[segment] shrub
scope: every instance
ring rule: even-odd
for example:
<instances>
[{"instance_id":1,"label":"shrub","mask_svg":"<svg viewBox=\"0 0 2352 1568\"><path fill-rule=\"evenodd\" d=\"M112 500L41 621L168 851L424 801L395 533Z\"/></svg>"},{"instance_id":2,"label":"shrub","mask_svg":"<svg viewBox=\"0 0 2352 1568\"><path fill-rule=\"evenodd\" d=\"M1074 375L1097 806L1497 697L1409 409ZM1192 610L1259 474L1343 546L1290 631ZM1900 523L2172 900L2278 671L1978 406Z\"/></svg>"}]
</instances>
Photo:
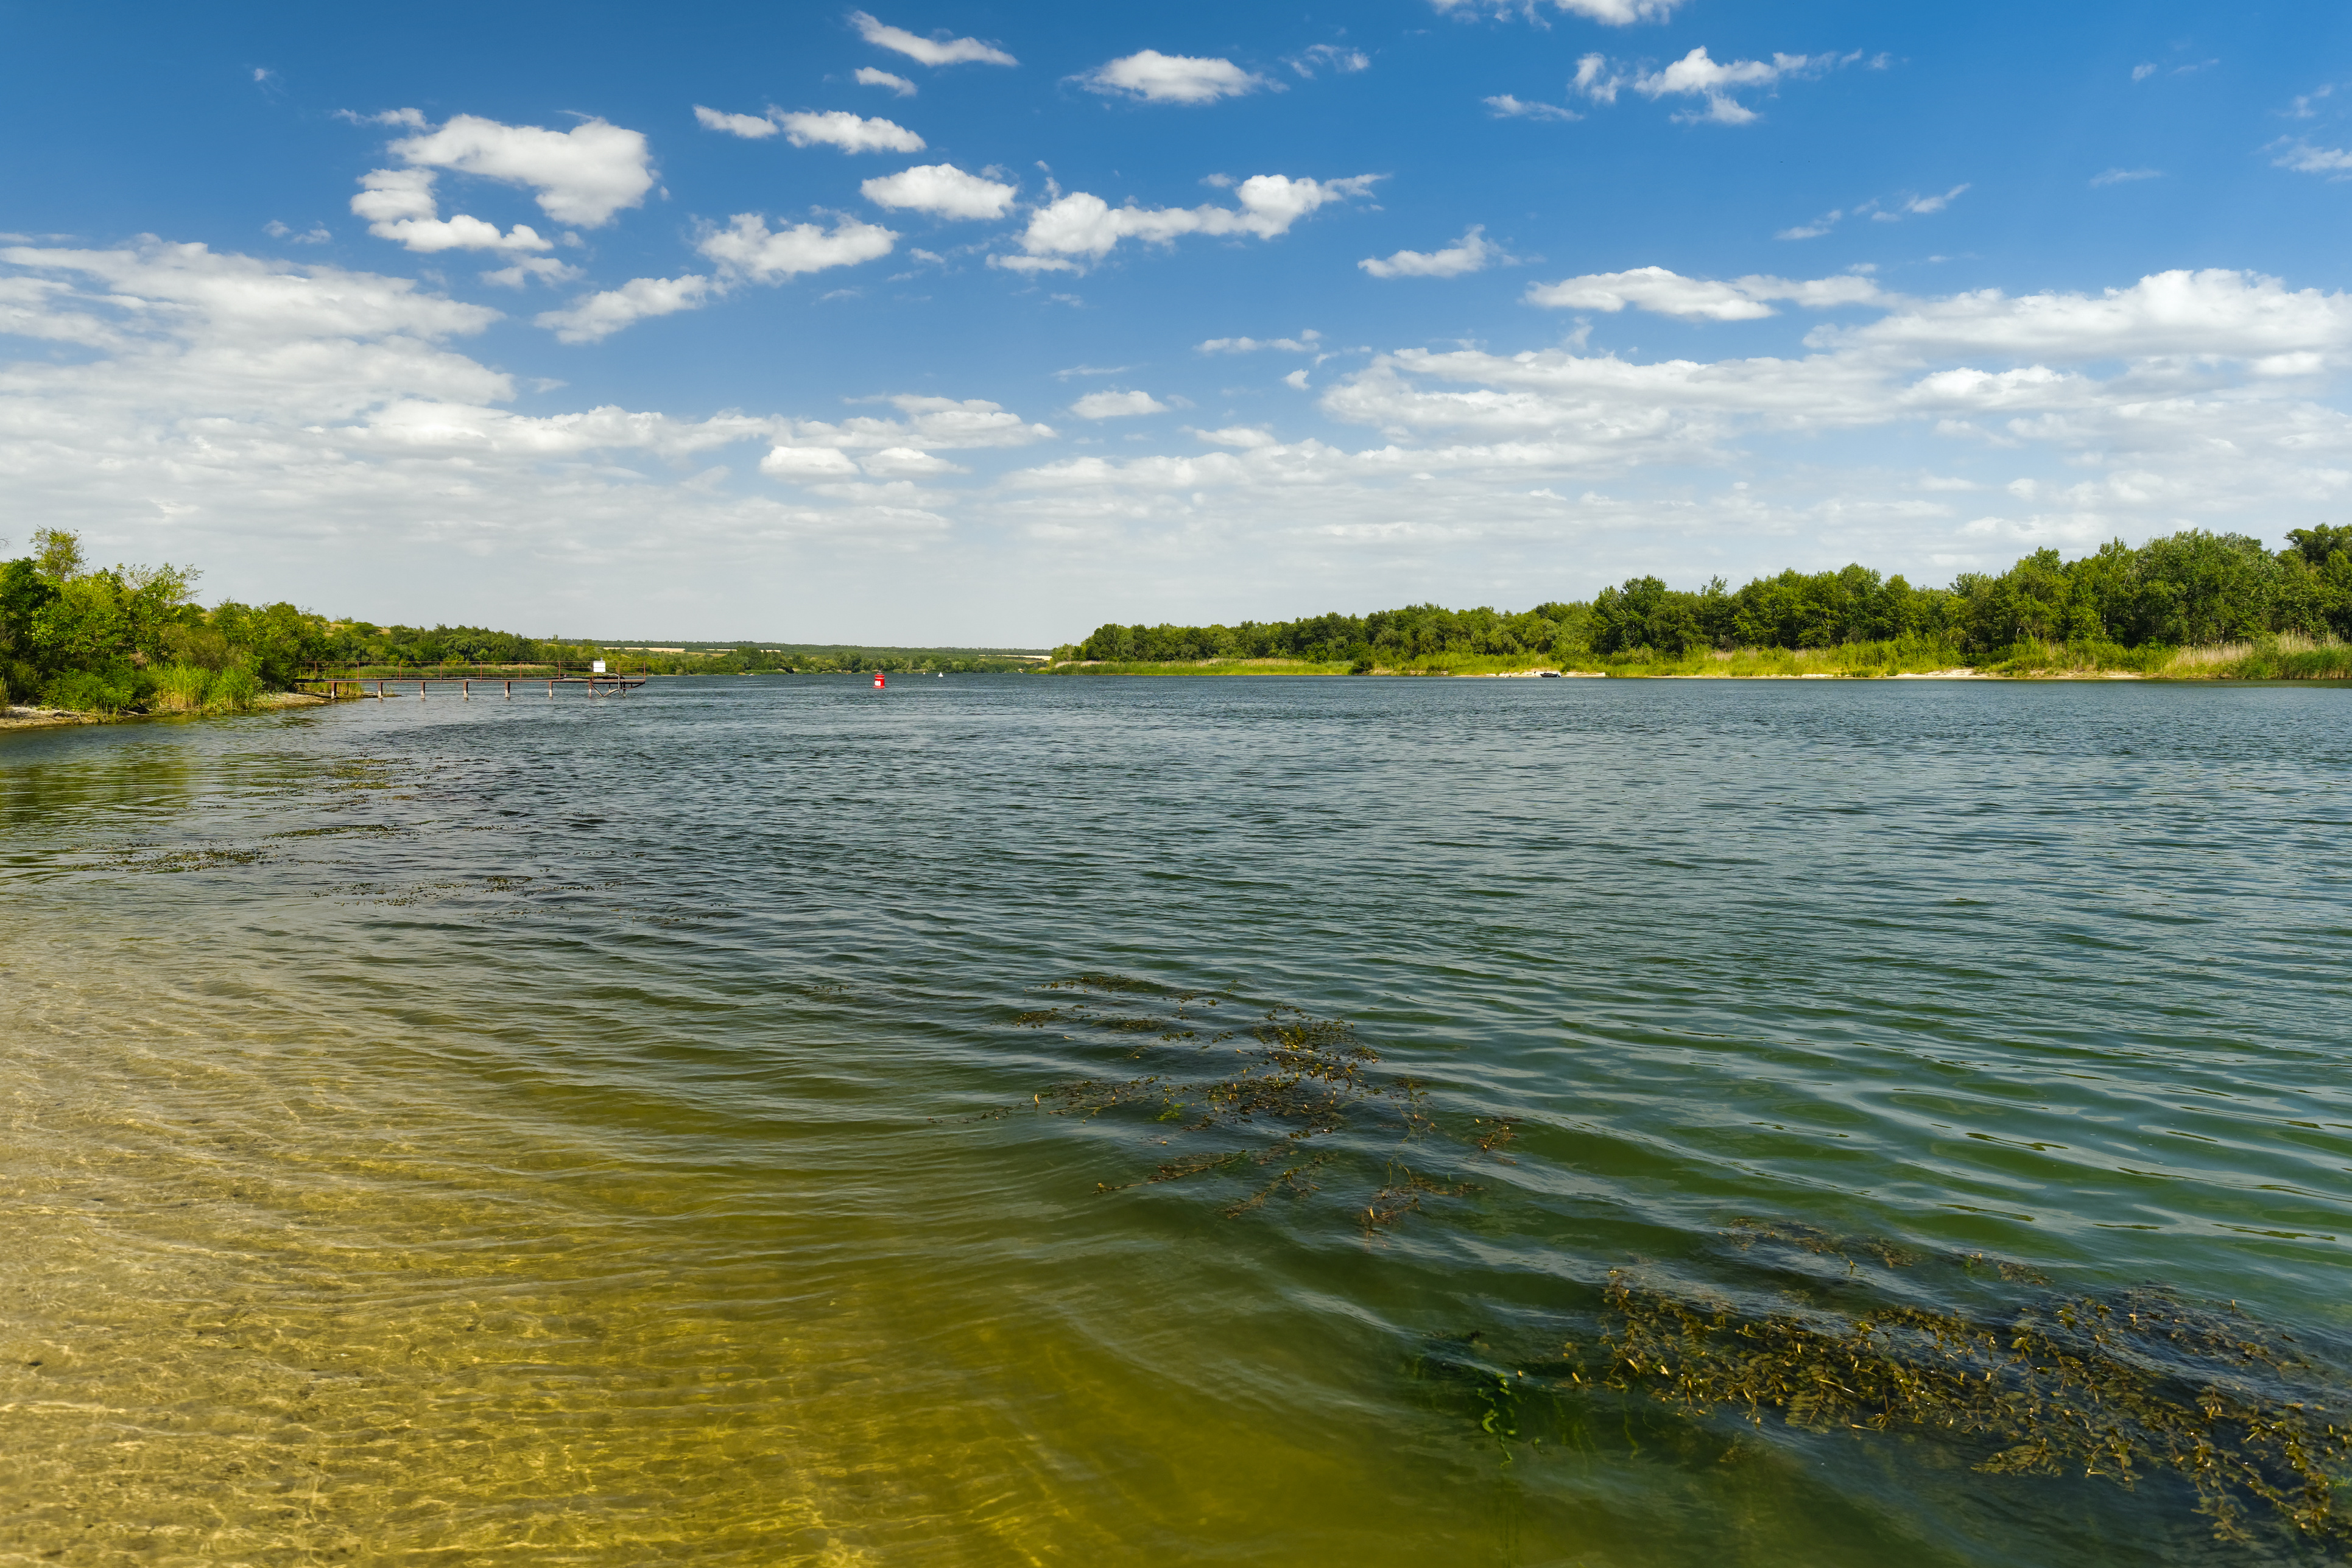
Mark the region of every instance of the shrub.
<instances>
[{"instance_id":1,"label":"shrub","mask_svg":"<svg viewBox=\"0 0 2352 1568\"><path fill-rule=\"evenodd\" d=\"M51 678L43 693L46 702L52 707L82 712L116 713L132 705L134 698L133 684L127 672L86 670L72 670Z\"/></svg>"}]
</instances>

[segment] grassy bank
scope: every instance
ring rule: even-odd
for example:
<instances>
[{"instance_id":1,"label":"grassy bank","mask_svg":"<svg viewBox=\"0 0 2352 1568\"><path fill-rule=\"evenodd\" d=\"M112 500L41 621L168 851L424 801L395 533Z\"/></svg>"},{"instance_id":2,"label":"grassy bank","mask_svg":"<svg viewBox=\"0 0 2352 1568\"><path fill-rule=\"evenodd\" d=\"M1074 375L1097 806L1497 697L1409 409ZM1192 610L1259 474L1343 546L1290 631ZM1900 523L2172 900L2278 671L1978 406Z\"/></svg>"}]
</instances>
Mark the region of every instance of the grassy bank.
<instances>
[{"instance_id":1,"label":"grassy bank","mask_svg":"<svg viewBox=\"0 0 2352 1568\"><path fill-rule=\"evenodd\" d=\"M2352 643L2290 633L2269 639L2186 648L2154 645L2131 648L2097 641L2063 643L2022 641L1974 661L1951 643L1909 639L1849 643L1824 649L1696 648L1671 656L1643 649L1615 654L1440 654L1392 664L1369 658L1348 662L1265 658L1181 661L1062 661L1047 666L1044 673L1065 675L1218 676L1223 675L1501 675L1542 674L1634 678L1884 678L1934 675L2016 679L2149 678L2168 680L2352 681Z\"/></svg>"}]
</instances>

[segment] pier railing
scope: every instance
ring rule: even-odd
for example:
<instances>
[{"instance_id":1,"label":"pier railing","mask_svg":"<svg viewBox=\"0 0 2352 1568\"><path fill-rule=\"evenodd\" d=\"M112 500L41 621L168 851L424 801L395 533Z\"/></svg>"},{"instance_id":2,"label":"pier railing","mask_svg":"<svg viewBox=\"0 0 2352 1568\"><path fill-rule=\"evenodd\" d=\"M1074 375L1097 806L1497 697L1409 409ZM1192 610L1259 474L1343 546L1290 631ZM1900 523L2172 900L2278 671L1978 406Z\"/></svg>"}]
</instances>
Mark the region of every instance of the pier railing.
<instances>
[{"instance_id":1,"label":"pier railing","mask_svg":"<svg viewBox=\"0 0 2352 1568\"><path fill-rule=\"evenodd\" d=\"M646 683L647 670L594 669L591 664L567 662L532 664L362 664L331 667L322 664L309 664L294 682L295 688L335 699L415 695L421 700L436 686L470 700L478 685L511 699L516 685L542 688L551 700L560 688L581 691L590 696L624 695Z\"/></svg>"}]
</instances>

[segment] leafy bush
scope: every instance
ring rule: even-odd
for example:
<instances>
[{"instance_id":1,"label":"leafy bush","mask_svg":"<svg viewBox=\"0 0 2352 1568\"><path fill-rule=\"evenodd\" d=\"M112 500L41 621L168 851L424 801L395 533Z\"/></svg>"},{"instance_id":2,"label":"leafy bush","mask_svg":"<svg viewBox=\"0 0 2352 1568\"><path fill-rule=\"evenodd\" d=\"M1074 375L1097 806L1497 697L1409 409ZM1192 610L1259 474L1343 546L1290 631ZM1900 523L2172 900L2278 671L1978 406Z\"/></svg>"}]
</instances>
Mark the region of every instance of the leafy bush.
<instances>
[{"instance_id":1,"label":"leafy bush","mask_svg":"<svg viewBox=\"0 0 2352 1568\"><path fill-rule=\"evenodd\" d=\"M50 679L44 691L44 701L51 707L81 712L113 714L133 706L136 700L135 684L129 671L79 669L68 671Z\"/></svg>"}]
</instances>

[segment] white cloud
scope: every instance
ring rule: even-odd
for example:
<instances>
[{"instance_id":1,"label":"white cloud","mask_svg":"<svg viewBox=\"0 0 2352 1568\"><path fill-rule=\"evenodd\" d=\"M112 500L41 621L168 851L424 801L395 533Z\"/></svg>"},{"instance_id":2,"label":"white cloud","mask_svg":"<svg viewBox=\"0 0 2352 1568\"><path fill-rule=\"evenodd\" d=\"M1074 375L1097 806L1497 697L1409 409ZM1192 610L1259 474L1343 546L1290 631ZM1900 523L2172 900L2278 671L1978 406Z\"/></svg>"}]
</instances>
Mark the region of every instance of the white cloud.
<instances>
[{"instance_id":1,"label":"white cloud","mask_svg":"<svg viewBox=\"0 0 2352 1568\"><path fill-rule=\"evenodd\" d=\"M1843 57L1775 54L1771 61L1742 60L1716 63L1702 45L1662 70L1634 78L1633 88L1651 99L1670 95L1696 96L1706 99L1706 111L1677 117L1731 124L1748 123L1757 118L1755 112L1728 96L1733 89L1772 86L1784 78L1811 76L1860 57L1858 52Z\"/></svg>"},{"instance_id":2,"label":"white cloud","mask_svg":"<svg viewBox=\"0 0 2352 1568\"><path fill-rule=\"evenodd\" d=\"M1368 258L1359 261L1359 267L1377 278L1405 277L1451 277L1465 275L1509 259L1500 248L1483 239L1483 225L1473 225L1452 246L1428 254L1402 249L1384 259Z\"/></svg>"},{"instance_id":3,"label":"white cloud","mask_svg":"<svg viewBox=\"0 0 2352 1568\"><path fill-rule=\"evenodd\" d=\"M1571 121L1583 118L1572 110L1544 102L1521 100L1511 95L1504 94L1483 99L1493 118L1523 118L1541 120Z\"/></svg>"},{"instance_id":4,"label":"white cloud","mask_svg":"<svg viewBox=\"0 0 2352 1568\"><path fill-rule=\"evenodd\" d=\"M1268 239L1285 234L1294 222L1323 205L1366 194L1381 176L1362 175L1325 182L1276 175L1256 175L1236 185L1237 209L1207 205L1188 209L1112 208L1099 197L1082 192L1066 194L1034 213L1021 243L1031 257L1084 256L1099 259L1127 237L1163 245L1189 233L1216 235L1248 235ZM1010 256L996 265L1022 266Z\"/></svg>"},{"instance_id":5,"label":"white cloud","mask_svg":"<svg viewBox=\"0 0 2352 1568\"><path fill-rule=\"evenodd\" d=\"M982 63L1011 67L1019 63L1011 55L971 37L944 40L926 38L882 23L866 13L854 12L849 19L867 43L905 55L921 64L936 67L964 63Z\"/></svg>"},{"instance_id":6,"label":"white cloud","mask_svg":"<svg viewBox=\"0 0 2352 1568\"><path fill-rule=\"evenodd\" d=\"M552 257L540 256L519 257L506 267L484 272L481 276L486 283L520 288L534 278L551 285L573 281L583 275L581 269Z\"/></svg>"},{"instance_id":7,"label":"white cloud","mask_svg":"<svg viewBox=\"0 0 2352 1568\"><path fill-rule=\"evenodd\" d=\"M1685 122L1708 121L1726 124L1746 124L1758 119L1756 112L1730 95L1745 89L1769 89L1784 80L1808 78L1860 59L1860 54L1803 56L1776 53L1770 60L1715 61L1703 45L1661 69L1631 76L1597 53L1581 57L1570 89L1597 102L1613 103L1619 91L1627 87L1654 99L1673 95L1703 99L1705 108L1678 113L1674 118Z\"/></svg>"},{"instance_id":8,"label":"white cloud","mask_svg":"<svg viewBox=\"0 0 2352 1568\"><path fill-rule=\"evenodd\" d=\"M886 400L905 417L897 421L857 416L836 422L797 421L790 431L795 444L856 449L909 448L919 451L1013 447L1055 438L1055 432L1046 424L1027 423L993 402L975 399L960 401L933 395L898 394Z\"/></svg>"},{"instance_id":9,"label":"white cloud","mask_svg":"<svg viewBox=\"0 0 2352 1568\"><path fill-rule=\"evenodd\" d=\"M1208 340L1197 345L1196 351L1206 354L1216 353L1233 354L1246 353L1270 349L1297 353L1312 353L1319 351L1320 332L1314 329L1304 329L1296 339L1285 338L1260 340L1245 336Z\"/></svg>"},{"instance_id":10,"label":"white cloud","mask_svg":"<svg viewBox=\"0 0 2352 1568\"><path fill-rule=\"evenodd\" d=\"M854 73L854 80L860 85L885 89L901 97L911 97L917 94L916 85L906 78L871 67L860 67Z\"/></svg>"},{"instance_id":11,"label":"white cloud","mask_svg":"<svg viewBox=\"0 0 2352 1568\"><path fill-rule=\"evenodd\" d=\"M472 115L457 115L437 129L393 142L391 153L413 167L446 169L531 189L541 209L555 221L587 227L602 226L620 210L639 205L654 183L649 149L642 133L592 118L562 133L531 126L510 126Z\"/></svg>"},{"instance_id":12,"label":"white cloud","mask_svg":"<svg viewBox=\"0 0 2352 1568\"><path fill-rule=\"evenodd\" d=\"M779 283L803 274L876 259L890 252L898 235L887 228L844 216L837 219L830 232L807 222L771 233L761 214L735 214L726 228L707 227L695 247L730 277L745 277L760 283Z\"/></svg>"},{"instance_id":13,"label":"white cloud","mask_svg":"<svg viewBox=\"0 0 2352 1568\"><path fill-rule=\"evenodd\" d=\"M1064 273L1077 273L1085 270L1077 264L1070 261L1044 256L992 255L986 259L989 267L1027 275L1048 272Z\"/></svg>"},{"instance_id":14,"label":"white cloud","mask_svg":"<svg viewBox=\"0 0 2352 1568\"><path fill-rule=\"evenodd\" d=\"M866 474L879 477L912 477L969 473L968 468L932 455L908 446L891 446L874 452L864 459L861 465Z\"/></svg>"},{"instance_id":15,"label":"white cloud","mask_svg":"<svg viewBox=\"0 0 2352 1568\"><path fill-rule=\"evenodd\" d=\"M1832 210L1809 223L1776 232L1775 237L1783 240L1800 240L1819 237L1831 232L1845 214L1843 210Z\"/></svg>"},{"instance_id":16,"label":"white cloud","mask_svg":"<svg viewBox=\"0 0 2352 1568\"><path fill-rule=\"evenodd\" d=\"M861 117L850 111L800 111L782 114L777 118L790 142L798 148L824 143L850 152L909 152L924 151L926 144L919 134L885 119Z\"/></svg>"},{"instance_id":17,"label":"white cloud","mask_svg":"<svg viewBox=\"0 0 2352 1568\"><path fill-rule=\"evenodd\" d=\"M1979 353L2074 362L2204 357L2261 363L2314 354L2328 365L2344 365L2352 352L2352 296L2287 290L2278 279L2247 272L2210 269L2152 274L2127 289L2110 289L2098 296L2053 293L2011 297L1989 289L1897 306L1878 321L1850 329L1824 329L1816 333L1822 344L1900 348L1913 352Z\"/></svg>"},{"instance_id":18,"label":"white cloud","mask_svg":"<svg viewBox=\"0 0 2352 1568\"><path fill-rule=\"evenodd\" d=\"M1569 85L1570 89L1598 102L1613 103L1619 90L1631 79L1611 67L1606 56L1597 53L1589 53L1580 57L1576 74Z\"/></svg>"},{"instance_id":19,"label":"white cloud","mask_svg":"<svg viewBox=\"0 0 2352 1568\"><path fill-rule=\"evenodd\" d=\"M2131 72L2131 78L2135 83L2144 80L2157 73L2159 68L2152 62L2144 62L2134 67Z\"/></svg>"},{"instance_id":20,"label":"white cloud","mask_svg":"<svg viewBox=\"0 0 2352 1568\"><path fill-rule=\"evenodd\" d=\"M921 211L950 219L994 219L1003 217L1015 193L1015 187L966 172L952 164L918 165L895 174L866 180L859 188L866 199L887 208Z\"/></svg>"},{"instance_id":21,"label":"white cloud","mask_svg":"<svg viewBox=\"0 0 2352 1568\"><path fill-rule=\"evenodd\" d=\"M1301 368L1289 372L1282 378L1284 383L1295 390L1305 391L1309 389L1308 372L1307 369Z\"/></svg>"},{"instance_id":22,"label":"white cloud","mask_svg":"<svg viewBox=\"0 0 2352 1568\"><path fill-rule=\"evenodd\" d=\"M1316 44L1286 61L1299 77L1312 78L1318 69L1329 69L1340 74L1351 74L1368 69L1370 64L1370 57L1359 49L1327 44Z\"/></svg>"},{"instance_id":23,"label":"white cloud","mask_svg":"<svg viewBox=\"0 0 2352 1568\"><path fill-rule=\"evenodd\" d=\"M1874 214L1874 221L1898 221L1902 215L1930 215L1945 210L1952 201L1970 188L1969 183L1963 183L1938 195L1913 196L1900 203L1891 210L1883 209Z\"/></svg>"},{"instance_id":24,"label":"white cloud","mask_svg":"<svg viewBox=\"0 0 2352 1568\"><path fill-rule=\"evenodd\" d=\"M1262 427L1232 426L1214 430L1202 430L1187 427L1188 433L1206 443L1245 450L1260 449L1279 445L1276 438Z\"/></svg>"},{"instance_id":25,"label":"white cloud","mask_svg":"<svg viewBox=\"0 0 2352 1568\"><path fill-rule=\"evenodd\" d=\"M1720 281L1692 279L1655 266L1612 273L1582 276L1547 285L1530 285L1526 297L1529 303L1546 307L1615 313L1631 305L1656 313L1689 319L1740 320L1774 316L1773 308L1736 285Z\"/></svg>"},{"instance_id":26,"label":"white cloud","mask_svg":"<svg viewBox=\"0 0 2352 1568\"><path fill-rule=\"evenodd\" d=\"M1156 400L1145 392L1106 390L1083 395L1071 405L1070 412L1080 417L1094 421L1171 412L1169 405Z\"/></svg>"},{"instance_id":27,"label":"white cloud","mask_svg":"<svg viewBox=\"0 0 2352 1568\"><path fill-rule=\"evenodd\" d=\"M1644 22L1663 22L1668 19L1683 0L1550 0L1559 11L1611 26L1625 26ZM1433 0L1433 6L1442 13L1469 12L1489 7L1506 14L1520 10L1532 18L1536 13L1534 0Z\"/></svg>"},{"instance_id":28,"label":"white cloud","mask_svg":"<svg viewBox=\"0 0 2352 1568\"><path fill-rule=\"evenodd\" d=\"M561 342L574 344L594 343L641 320L702 307L714 294L710 278L695 274L669 279L643 277L631 280L618 288L586 296L563 308L543 312L534 319L537 325L553 331Z\"/></svg>"},{"instance_id":29,"label":"white cloud","mask_svg":"<svg viewBox=\"0 0 2352 1568\"><path fill-rule=\"evenodd\" d=\"M775 135L779 128L774 120L765 115L751 115L719 111L698 104L692 106L696 119L705 129L720 131L749 140L761 140Z\"/></svg>"},{"instance_id":30,"label":"white cloud","mask_svg":"<svg viewBox=\"0 0 2352 1568\"><path fill-rule=\"evenodd\" d=\"M428 169L376 170L361 177L362 192L351 200L352 212L369 222L370 233L425 254L454 249L484 249L497 251L531 251L550 249L550 243L529 225L518 225L502 234L495 224L461 214L446 220L439 219L434 188L436 173Z\"/></svg>"},{"instance_id":31,"label":"white cloud","mask_svg":"<svg viewBox=\"0 0 2352 1568\"><path fill-rule=\"evenodd\" d=\"M427 127L428 122L421 111L414 108L404 108L364 115L348 110L332 110L331 117L356 125L402 126L422 131Z\"/></svg>"},{"instance_id":32,"label":"white cloud","mask_svg":"<svg viewBox=\"0 0 2352 1568\"><path fill-rule=\"evenodd\" d=\"M2273 165L2301 172L2326 174L2337 179L2352 174L2352 150L2321 149L2300 138L2273 143L2266 151L2275 152Z\"/></svg>"},{"instance_id":33,"label":"white cloud","mask_svg":"<svg viewBox=\"0 0 2352 1568\"><path fill-rule=\"evenodd\" d=\"M309 231L298 232L281 221L274 220L265 225L265 232L272 237L282 239L289 243L312 245L329 243L332 237L331 233L322 225L314 225Z\"/></svg>"},{"instance_id":34,"label":"white cloud","mask_svg":"<svg viewBox=\"0 0 2352 1568\"><path fill-rule=\"evenodd\" d=\"M858 465L840 450L829 447L803 447L777 445L763 457L759 466L761 472L772 476L794 481L856 476L860 472Z\"/></svg>"},{"instance_id":35,"label":"white cloud","mask_svg":"<svg viewBox=\"0 0 2352 1568\"><path fill-rule=\"evenodd\" d=\"M2164 171L2146 167L2134 169L2115 167L2105 171L2088 181L2092 186L2098 187L2164 177Z\"/></svg>"},{"instance_id":36,"label":"white cloud","mask_svg":"<svg viewBox=\"0 0 2352 1568\"><path fill-rule=\"evenodd\" d=\"M1136 54L1112 60L1074 79L1089 90L1108 95L1122 95L1142 101L1201 105L1261 89L1280 90L1279 85L1222 58L1164 55L1147 48Z\"/></svg>"}]
</instances>

